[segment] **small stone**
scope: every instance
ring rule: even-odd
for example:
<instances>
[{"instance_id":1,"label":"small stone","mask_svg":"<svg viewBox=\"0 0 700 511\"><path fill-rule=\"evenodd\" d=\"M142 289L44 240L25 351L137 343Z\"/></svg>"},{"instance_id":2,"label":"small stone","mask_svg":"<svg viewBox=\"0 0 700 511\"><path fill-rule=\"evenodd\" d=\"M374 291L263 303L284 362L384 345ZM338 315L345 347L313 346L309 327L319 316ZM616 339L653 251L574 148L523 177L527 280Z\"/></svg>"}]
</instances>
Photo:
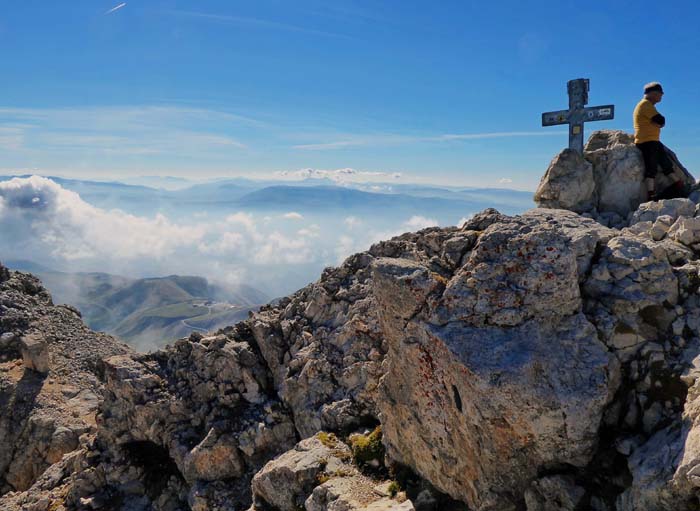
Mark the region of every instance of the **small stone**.
<instances>
[{"instance_id":1,"label":"small stone","mask_svg":"<svg viewBox=\"0 0 700 511\"><path fill-rule=\"evenodd\" d=\"M0 337L0 349L5 349L9 347L16 341L17 337L13 332L4 332Z\"/></svg>"},{"instance_id":2,"label":"small stone","mask_svg":"<svg viewBox=\"0 0 700 511\"><path fill-rule=\"evenodd\" d=\"M649 360L650 365L653 366L663 365L664 361L665 361L664 354L660 352L655 352L650 355ZM657 383L659 383L660 384L661 383L657 381Z\"/></svg>"},{"instance_id":3,"label":"small stone","mask_svg":"<svg viewBox=\"0 0 700 511\"><path fill-rule=\"evenodd\" d=\"M21 338L20 342L23 361L26 368L45 374L49 373L49 355L48 346L44 338L38 334L29 334Z\"/></svg>"},{"instance_id":4,"label":"small stone","mask_svg":"<svg viewBox=\"0 0 700 511\"><path fill-rule=\"evenodd\" d=\"M662 419L663 417L663 405L658 402L654 402L644 413L642 421L643 425L644 432L647 434L651 434Z\"/></svg>"},{"instance_id":5,"label":"small stone","mask_svg":"<svg viewBox=\"0 0 700 511\"><path fill-rule=\"evenodd\" d=\"M684 329L686 325L686 324L685 320L681 317L680 317L672 323L672 330L674 335L678 336L682 335Z\"/></svg>"},{"instance_id":6,"label":"small stone","mask_svg":"<svg viewBox=\"0 0 700 511\"><path fill-rule=\"evenodd\" d=\"M636 402L631 403L625 416L624 421L625 425L629 428L635 428L637 424L639 417L639 408Z\"/></svg>"}]
</instances>

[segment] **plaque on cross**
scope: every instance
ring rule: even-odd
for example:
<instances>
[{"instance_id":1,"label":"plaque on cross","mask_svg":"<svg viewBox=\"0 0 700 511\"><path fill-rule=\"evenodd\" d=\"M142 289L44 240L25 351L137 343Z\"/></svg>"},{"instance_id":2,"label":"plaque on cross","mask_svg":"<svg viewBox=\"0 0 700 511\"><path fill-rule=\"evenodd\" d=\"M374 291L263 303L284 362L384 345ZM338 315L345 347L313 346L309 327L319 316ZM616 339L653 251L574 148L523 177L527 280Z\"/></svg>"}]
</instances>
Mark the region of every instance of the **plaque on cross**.
<instances>
[{"instance_id":1,"label":"plaque on cross","mask_svg":"<svg viewBox=\"0 0 700 511\"><path fill-rule=\"evenodd\" d=\"M569 98L569 109L558 111L542 113L542 126L549 126L565 124L569 124L569 148L583 154L584 128L584 122L610 120L614 118L614 105L608 105L592 107L584 107L588 102L589 80L582 78L571 80L567 84L567 90Z\"/></svg>"}]
</instances>

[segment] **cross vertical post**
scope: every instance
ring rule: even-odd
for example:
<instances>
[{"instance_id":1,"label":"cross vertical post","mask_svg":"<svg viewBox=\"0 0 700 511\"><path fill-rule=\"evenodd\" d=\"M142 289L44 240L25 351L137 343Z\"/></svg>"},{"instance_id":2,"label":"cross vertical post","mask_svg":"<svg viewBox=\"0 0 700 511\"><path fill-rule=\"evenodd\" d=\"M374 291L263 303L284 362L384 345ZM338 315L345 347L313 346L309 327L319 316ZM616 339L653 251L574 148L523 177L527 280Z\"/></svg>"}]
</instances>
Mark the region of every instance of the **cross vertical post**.
<instances>
[{"instance_id":1,"label":"cross vertical post","mask_svg":"<svg viewBox=\"0 0 700 511\"><path fill-rule=\"evenodd\" d=\"M584 123L591 121L610 120L614 118L614 105L608 105L593 107L584 107L588 103L589 79L580 78L571 80L567 83L567 91L569 99L569 110L547 112L542 114L542 126L549 126L565 124L569 124L569 148L583 154L584 128Z\"/></svg>"},{"instance_id":2,"label":"cross vertical post","mask_svg":"<svg viewBox=\"0 0 700 511\"><path fill-rule=\"evenodd\" d=\"M579 114L588 102L589 79L579 79L577 80L572 80L567 83L567 91L569 98L569 110L570 114L569 121L569 147L576 150L583 155L583 120Z\"/></svg>"}]
</instances>

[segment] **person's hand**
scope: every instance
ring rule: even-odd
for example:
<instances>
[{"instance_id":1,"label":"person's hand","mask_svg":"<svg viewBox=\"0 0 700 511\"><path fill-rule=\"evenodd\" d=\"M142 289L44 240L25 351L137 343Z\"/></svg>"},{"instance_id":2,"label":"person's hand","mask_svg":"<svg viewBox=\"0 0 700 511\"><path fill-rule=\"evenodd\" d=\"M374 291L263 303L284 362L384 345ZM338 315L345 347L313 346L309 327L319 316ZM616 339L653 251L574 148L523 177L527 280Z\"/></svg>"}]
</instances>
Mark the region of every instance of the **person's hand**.
<instances>
[{"instance_id":1,"label":"person's hand","mask_svg":"<svg viewBox=\"0 0 700 511\"><path fill-rule=\"evenodd\" d=\"M665 126L665 117L660 114L657 114L650 119L652 123L662 128Z\"/></svg>"}]
</instances>

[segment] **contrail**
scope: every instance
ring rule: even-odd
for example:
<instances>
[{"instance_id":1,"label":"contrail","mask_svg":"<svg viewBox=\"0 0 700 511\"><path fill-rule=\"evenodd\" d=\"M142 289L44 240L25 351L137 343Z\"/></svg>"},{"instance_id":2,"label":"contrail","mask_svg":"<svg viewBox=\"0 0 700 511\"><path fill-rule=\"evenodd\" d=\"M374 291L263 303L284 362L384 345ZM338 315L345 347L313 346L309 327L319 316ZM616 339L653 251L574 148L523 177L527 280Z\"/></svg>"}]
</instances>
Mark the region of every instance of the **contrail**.
<instances>
[{"instance_id":1,"label":"contrail","mask_svg":"<svg viewBox=\"0 0 700 511\"><path fill-rule=\"evenodd\" d=\"M126 6L127 5L126 2L124 2L120 4L107 11L105 14L106 15L110 14Z\"/></svg>"}]
</instances>

